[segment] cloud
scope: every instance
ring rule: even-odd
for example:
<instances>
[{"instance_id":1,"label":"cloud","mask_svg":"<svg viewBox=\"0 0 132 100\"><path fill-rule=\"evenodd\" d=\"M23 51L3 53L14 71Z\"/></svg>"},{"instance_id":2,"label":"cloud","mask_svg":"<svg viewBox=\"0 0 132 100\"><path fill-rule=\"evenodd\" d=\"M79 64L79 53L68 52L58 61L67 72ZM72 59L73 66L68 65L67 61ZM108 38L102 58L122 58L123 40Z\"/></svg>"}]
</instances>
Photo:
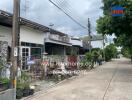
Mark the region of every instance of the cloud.
<instances>
[{"instance_id":1,"label":"cloud","mask_svg":"<svg viewBox=\"0 0 132 100\"><path fill-rule=\"evenodd\" d=\"M26 18L34 21L44 25L47 26L51 23L55 24L53 28L68 34L73 35L85 35L87 34L87 30L81 27L74 22L62 12L59 9L49 2L49 0L26 0L27 2L27 7L26 5L27 10L26 11L25 9L25 0L21 0L21 16L26 17ZM101 0L66 0L62 0L65 2L63 2L60 0L52 0L55 2L69 14L73 17L83 25L85 26L87 25L87 21L88 17L90 18L92 26L92 33L96 33L96 21L102 14L102 12L100 8L102 4L101 5ZM2 0L4 1L0 2L0 9L6 10L7 11L12 12L12 1L14 0ZM25 10L26 12L25 14Z\"/></svg>"},{"instance_id":2,"label":"cloud","mask_svg":"<svg viewBox=\"0 0 132 100\"><path fill-rule=\"evenodd\" d=\"M13 4L13 0L4 0L0 2L0 9L11 12L14 10L12 10Z\"/></svg>"}]
</instances>

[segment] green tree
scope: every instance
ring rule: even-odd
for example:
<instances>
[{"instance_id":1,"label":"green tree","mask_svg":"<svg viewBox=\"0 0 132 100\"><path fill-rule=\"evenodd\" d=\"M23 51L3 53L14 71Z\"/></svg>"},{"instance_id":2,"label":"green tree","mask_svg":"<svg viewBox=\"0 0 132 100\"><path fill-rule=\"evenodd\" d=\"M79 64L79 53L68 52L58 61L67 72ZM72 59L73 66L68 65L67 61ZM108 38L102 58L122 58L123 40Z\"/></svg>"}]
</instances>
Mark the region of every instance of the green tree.
<instances>
[{"instance_id":1,"label":"green tree","mask_svg":"<svg viewBox=\"0 0 132 100\"><path fill-rule=\"evenodd\" d=\"M103 3L103 8L102 6L103 14L104 14L102 18L101 16L97 21L97 29L98 33L103 34L107 34L112 35L114 33L116 35L117 39L115 39L116 44L117 44L123 47L123 48L127 48L129 52L130 51L132 51L132 0L104 0L102 1ZM113 17L111 14L111 7L113 6L117 6L117 5L121 6L125 8L124 13L124 15L120 17ZM130 52L129 53L132 59L132 53Z\"/></svg>"}]
</instances>

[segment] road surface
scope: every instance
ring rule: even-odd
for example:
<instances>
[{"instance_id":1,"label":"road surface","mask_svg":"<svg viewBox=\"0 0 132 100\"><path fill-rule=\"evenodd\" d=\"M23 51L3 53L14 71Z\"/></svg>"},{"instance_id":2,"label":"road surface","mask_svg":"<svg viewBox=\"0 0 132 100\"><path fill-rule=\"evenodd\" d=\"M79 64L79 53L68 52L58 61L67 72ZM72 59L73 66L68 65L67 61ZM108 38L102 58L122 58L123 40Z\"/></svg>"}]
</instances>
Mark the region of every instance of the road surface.
<instances>
[{"instance_id":1,"label":"road surface","mask_svg":"<svg viewBox=\"0 0 132 100\"><path fill-rule=\"evenodd\" d=\"M50 89L46 92L41 92L37 95L27 100L132 100L132 66L128 60L124 58L120 58L122 59L114 60L111 62L105 63L104 65L100 66L84 75L81 75L74 79L69 80L60 84L57 86Z\"/></svg>"}]
</instances>

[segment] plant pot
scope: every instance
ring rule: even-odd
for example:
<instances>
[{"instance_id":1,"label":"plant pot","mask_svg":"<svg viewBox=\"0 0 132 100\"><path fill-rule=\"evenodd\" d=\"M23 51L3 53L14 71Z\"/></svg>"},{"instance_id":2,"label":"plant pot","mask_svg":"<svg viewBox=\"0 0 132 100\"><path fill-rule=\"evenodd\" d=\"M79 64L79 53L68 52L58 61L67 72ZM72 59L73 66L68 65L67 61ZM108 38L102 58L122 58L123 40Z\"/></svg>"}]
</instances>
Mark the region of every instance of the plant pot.
<instances>
[{"instance_id":1,"label":"plant pot","mask_svg":"<svg viewBox=\"0 0 132 100\"><path fill-rule=\"evenodd\" d=\"M23 96L23 90L21 89L17 89L16 94L16 99L21 99Z\"/></svg>"},{"instance_id":2,"label":"plant pot","mask_svg":"<svg viewBox=\"0 0 132 100\"><path fill-rule=\"evenodd\" d=\"M30 90L29 88L25 88L24 90L23 88L23 97L25 97L29 96Z\"/></svg>"},{"instance_id":3,"label":"plant pot","mask_svg":"<svg viewBox=\"0 0 132 100\"><path fill-rule=\"evenodd\" d=\"M30 89L29 94L29 95L33 95L34 93L34 89Z\"/></svg>"}]
</instances>

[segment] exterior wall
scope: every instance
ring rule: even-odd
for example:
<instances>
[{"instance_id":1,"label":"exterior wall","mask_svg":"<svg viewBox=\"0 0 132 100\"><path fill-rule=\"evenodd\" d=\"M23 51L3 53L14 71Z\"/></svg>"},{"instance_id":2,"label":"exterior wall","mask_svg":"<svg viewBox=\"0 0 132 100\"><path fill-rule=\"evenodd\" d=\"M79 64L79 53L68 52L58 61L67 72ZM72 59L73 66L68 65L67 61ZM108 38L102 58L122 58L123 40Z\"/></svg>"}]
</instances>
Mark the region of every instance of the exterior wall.
<instances>
[{"instance_id":1,"label":"exterior wall","mask_svg":"<svg viewBox=\"0 0 132 100\"><path fill-rule=\"evenodd\" d=\"M57 34L50 34L50 32L48 32L44 34L45 42L47 43L51 43L63 45L68 46L72 46L70 43L70 38L67 36L61 36Z\"/></svg>"},{"instance_id":2,"label":"exterior wall","mask_svg":"<svg viewBox=\"0 0 132 100\"><path fill-rule=\"evenodd\" d=\"M11 39L12 41L11 30L12 32L11 28L10 28L3 26L0 25L0 41L7 41L9 46L11 46Z\"/></svg>"},{"instance_id":3,"label":"exterior wall","mask_svg":"<svg viewBox=\"0 0 132 100\"><path fill-rule=\"evenodd\" d=\"M103 40L100 40L96 41L91 41L92 48L99 48L103 49Z\"/></svg>"},{"instance_id":4,"label":"exterior wall","mask_svg":"<svg viewBox=\"0 0 132 100\"><path fill-rule=\"evenodd\" d=\"M83 47L83 45L82 40L75 40L71 39L70 42L72 45Z\"/></svg>"},{"instance_id":5,"label":"exterior wall","mask_svg":"<svg viewBox=\"0 0 132 100\"><path fill-rule=\"evenodd\" d=\"M44 33L40 31L38 31L34 29L28 27L22 26L20 30L20 41L32 43L39 44L44 44ZM9 43L7 44L11 46L11 39L12 41L11 30L12 32L11 28L10 28L3 26L0 25L0 41L6 41Z\"/></svg>"},{"instance_id":6,"label":"exterior wall","mask_svg":"<svg viewBox=\"0 0 132 100\"><path fill-rule=\"evenodd\" d=\"M42 44L43 46L44 42L44 33L42 32L28 27L22 26L20 30L20 41L25 42L33 43L38 44Z\"/></svg>"},{"instance_id":7,"label":"exterior wall","mask_svg":"<svg viewBox=\"0 0 132 100\"><path fill-rule=\"evenodd\" d=\"M65 48L66 50L65 46L61 45L54 44L50 43L46 43L46 51L48 54L49 55L65 55L66 53L66 51Z\"/></svg>"}]
</instances>

